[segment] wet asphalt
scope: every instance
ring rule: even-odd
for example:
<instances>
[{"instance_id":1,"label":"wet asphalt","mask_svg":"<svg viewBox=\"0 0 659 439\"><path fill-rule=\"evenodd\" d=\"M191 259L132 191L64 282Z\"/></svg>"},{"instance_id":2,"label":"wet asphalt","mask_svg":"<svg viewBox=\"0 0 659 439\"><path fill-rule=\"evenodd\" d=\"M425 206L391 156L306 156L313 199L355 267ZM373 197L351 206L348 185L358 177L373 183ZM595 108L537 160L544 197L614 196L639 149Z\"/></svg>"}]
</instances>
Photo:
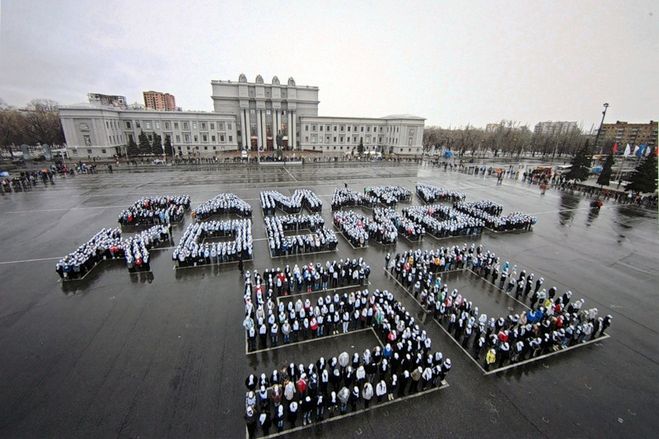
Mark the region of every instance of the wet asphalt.
<instances>
[{"instance_id":1,"label":"wet asphalt","mask_svg":"<svg viewBox=\"0 0 659 439\"><path fill-rule=\"evenodd\" d=\"M422 321L436 348L454 360L448 388L296 433L290 437L654 437L659 426L659 376L658 233L656 212L612 203L593 213L582 196L550 190L542 197L536 187L508 180L498 187L494 178L474 177L417 165L341 164L282 168L262 167L201 167L193 171L168 170L75 176L57 180L54 186L0 196L0 437L108 437L177 438L244 437L244 378L251 372L267 372L288 362L309 362L379 344L371 330L246 356L242 321L243 309L240 277L236 265L174 271L170 250L154 251L151 274L132 275L120 264L99 265L83 282L61 284L53 268L58 258L79 246L102 227L115 227L119 211L143 195L190 194L193 207L220 192L233 192L252 203L256 259L246 269L363 256L373 268L370 288L390 289ZM356 189L378 184L400 184L413 191L418 180L466 192L469 200L488 199L504 204L504 212L519 210L537 215L540 222L531 233L503 235L486 233L477 241L512 263L545 278L544 285L573 290L575 298L582 297L602 315L614 315L607 340L495 375L485 376L431 319L425 319L416 303L382 272L385 249L376 244L355 251L341 237L337 253L270 260L257 197L261 189L277 189L285 193L300 187L311 187L326 202L322 214L331 226L330 198L334 188L346 182ZM517 306L475 277L462 273L447 280L487 312L504 314ZM438 241L428 237L418 245L400 239L395 249L428 248L466 242L462 239ZM190 218L173 229L176 242Z\"/></svg>"}]
</instances>

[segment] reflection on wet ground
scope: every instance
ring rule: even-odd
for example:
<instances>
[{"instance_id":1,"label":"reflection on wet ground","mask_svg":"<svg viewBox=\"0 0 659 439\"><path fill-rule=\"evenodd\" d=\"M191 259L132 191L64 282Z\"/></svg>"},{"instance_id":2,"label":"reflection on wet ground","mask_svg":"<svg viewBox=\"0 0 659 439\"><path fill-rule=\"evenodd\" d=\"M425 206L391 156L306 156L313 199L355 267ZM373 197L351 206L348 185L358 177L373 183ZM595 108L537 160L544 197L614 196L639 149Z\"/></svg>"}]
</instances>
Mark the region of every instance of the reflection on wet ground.
<instances>
[{"instance_id":1,"label":"reflection on wet ground","mask_svg":"<svg viewBox=\"0 0 659 439\"><path fill-rule=\"evenodd\" d=\"M346 336L261 355L245 357L241 276L235 264L175 270L170 249L153 252L151 273L129 274L123 265L100 265L82 281L62 284L53 269L57 258L74 249L103 227L116 227L118 213L141 196L189 193L194 207L221 192L232 192L253 204L255 260L244 264L246 270L362 256L372 267L371 288L390 289L431 336L435 348L454 360L448 390L337 422L292 437L367 437L490 436L583 436L602 437L611 435L611 413L618 407L630 408L638 422L615 423L615 436L652 437L659 424L654 411L659 385L654 378L659 352L652 334L659 332L656 268L659 264L656 212L608 203L597 213L580 196L551 190L543 197L536 188L506 180L498 187L495 179L462 175L423 166L385 166L371 163L277 168L232 167L85 175L59 180L56 185L0 197L0 277L0 352L4 352L0 376L0 404L3 408L2 437L97 437L116 436L169 437L243 437L244 377L250 372L270 370L290 361L310 362L322 355L329 359L341 351L354 352L378 342L369 334ZM464 244L464 237L440 241L428 237L418 244L400 240L394 249L375 245L356 251L341 239L336 253L270 260L258 197L264 187L287 193L305 186L318 193L325 204L322 216L331 225L330 199L335 187L348 183L355 191L372 184L399 184L412 190L418 180L465 192L470 200L488 199L504 205L504 212L522 211L537 215L539 222L531 233L506 235L485 233L478 242L505 260L545 277L545 284L570 289L604 314L614 314L611 340L497 377L485 377L418 307L383 274L382 266L386 252ZM512 308L479 280L464 278L450 281L485 310L498 313ZM173 229L174 246L192 219L188 217ZM535 422L548 414L562 420L578 415L579 422ZM629 392L629 388L642 388L645 392Z\"/></svg>"}]
</instances>

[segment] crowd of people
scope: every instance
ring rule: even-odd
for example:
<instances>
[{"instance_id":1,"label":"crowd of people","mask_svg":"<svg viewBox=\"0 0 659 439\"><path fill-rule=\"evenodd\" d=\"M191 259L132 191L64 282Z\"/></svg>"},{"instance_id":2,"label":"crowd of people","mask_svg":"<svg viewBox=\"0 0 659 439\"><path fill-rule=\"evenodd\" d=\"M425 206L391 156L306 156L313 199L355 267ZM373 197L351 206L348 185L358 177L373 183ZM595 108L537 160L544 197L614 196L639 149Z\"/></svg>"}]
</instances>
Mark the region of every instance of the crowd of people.
<instances>
[{"instance_id":1,"label":"crowd of people","mask_svg":"<svg viewBox=\"0 0 659 439\"><path fill-rule=\"evenodd\" d=\"M154 248L171 243L172 234L171 233L171 224L159 224L151 227L129 238L124 240L123 251L127 268L131 271L150 271L150 256L149 249Z\"/></svg>"},{"instance_id":2,"label":"crowd of people","mask_svg":"<svg viewBox=\"0 0 659 439\"><path fill-rule=\"evenodd\" d=\"M56 263L56 271L63 280L72 280L81 279L100 263L105 260L124 260L129 271L150 271L150 258L149 249L171 242L171 225L156 225L133 236L126 238L122 238L119 228L103 228L90 239L74 251L70 253Z\"/></svg>"},{"instance_id":3,"label":"crowd of people","mask_svg":"<svg viewBox=\"0 0 659 439\"><path fill-rule=\"evenodd\" d=\"M455 236L477 236L481 234L484 226L484 221L461 212L448 206L439 204L406 207L402 211L402 215L407 218L423 227L425 231L437 238L443 238Z\"/></svg>"},{"instance_id":4,"label":"crowd of people","mask_svg":"<svg viewBox=\"0 0 659 439\"><path fill-rule=\"evenodd\" d=\"M337 210L346 207L356 207L361 206L369 208L373 208L375 200L374 198L349 189L347 186L343 188L336 188L332 197L331 204L331 210Z\"/></svg>"},{"instance_id":5,"label":"crowd of people","mask_svg":"<svg viewBox=\"0 0 659 439\"><path fill-rule=\"evenodd\" d=\"M388 207L395 207L398 202L410 202L412 194L406 187L398 186L384 186L366 187L364 190L364 195L374 198L379 203Z\"/></svg>"},{"instance_id":6,"label":"crowd of people","mask_svg":"<svg viewBox=\"0 0 659 439\"><path fill-rule=\"evenodd\" d=\"M177 267L186 267L240 261L252 259L253 255L253 248L252 227L250 219L234 219L222 221L211 221L189 224L172 254L172 258ZM234 238L229 241L219 242L204 242L208 239L221 238L225 237Z\"/></svg>"},{"instance_id":7,"label":"crowd of people","mask_svg":"<svg viewBox=\"0 0 659 439\"><path fill-rule=\"evenodd\" d=\"M248 271L245 276L245 282L255 288L254 294L260 291L276 297L287 296L293 294L307 293L323 290L341 288L353 285L360 285L368 282L371 270L370 266L361 258L355 259L327 261L323 264L319 263L309 263L300 267L296 263L291 269L290 265L285 265L283 269L279 267L264 270L263 273L253 272L254 279L253 282Z\"/></svg>"},{"instance_id":8,"label":"crowd of people","mask_svg":"<svg viewBox=\"0 0 659 439\"><path fill-rule=\"evenodd\" d=\"M454 208L468 215L481 220L484 222L485 227L495 231L501 232L517 230L531 230L533 226L537 221L536 217L520 212L513 212L507 215L501 216L502 206L490 201L485 200L477 202L458 202L454 204Z\"/></svg>"},{"instance_id":9,"label":"crowd of people","mask_svg":"<svg viewBox=\"0 0 659 439\"><path fill-rule=\"evenodd\" d=\"M376 290L371 293L363 291L340 297L337 305L332 297L324 297L321 307L319 298L315 306L310 305L306 311L306 302L292 305L289 311L285 306L277 318L274 313L264 319L264 323L272 317L275 325L288 323L291 315L322 315L327 307L327 318L330 319L329 306L342 307L348 313L358 317L347 324L373 328L384 345L350 355L346 351L326 361L322 356L317 362L307 365L291 363L269 374L249 375L246 379L245 418L249 436L254 438L259 430L266 437L274 426L277 432L296 427L300 417L304 426L321 421L327 417L338 416L413 393L441 386L452 367L451 360L441 353L432 351L432 340L419 326L410 312L387 291Z\"/></svg>"},{"instance_id":10,"label":"crowd of people","mask_svg":"<svg viewBox=\"0 0 659 439\"><path fill-rule=\"evenodd\" d=\"M190 197L186 195L178 196L144 197L138 200L131 206L120 213L117 221L123 226L148 226L162 224L168 224L178 222L182 220L186 211L190 209Z\"/></svg>"},{"instance_id":11,"label":"crowd of people","mask_svg":"<svg viewBox=\"0 0 659 439\"><path fill-rule=\"evenodd\" d=\"M252 213L251 205L239 197L232 193L220 193L211 199L201 204L193 210L192 215L196 220L204 220L214 215L235 214L246 218L251 217Z\"/></svg>"},{"instance_id":12,"label":"crowd of people","mask_svg":"<svg viewBox=\"0 0 659 439\"><path fill-rule=\"evenodd\" d=\"M600 317L596 308L585 309L583 298L572 302L572 291L566 291L561 295L555 285L548 289L543 288L544 278L540 277L536 279L533 273L528 274L522 269L518 275L516 266L511 267L508 261L501 264L497 255L473 244L470 246L443 248L433 251L423 250L411 251L397 255L393 261L387 260L389 270L447 330L474 358L482 363L486 370L511 364L591 340L602 335L611 324L612 316ZM528 304L529 310L504 317L488 316L456 289L451 290L441 277L441 271L463 268L468 269L499 287L501 291L512 295Z\"/></svg>"},{"instance_id":13,"label":"crowd of people","mask_svg":"<svg viewBox=\"0 0 659 439\"><path fill-rule=\"evenodd\" d=\"M438 201L447 201L456 202L464 200L467 197L464 193L453 191L440 187L423 183L416 183L416 193L425 203L434 203Z\"/></svg>"},{"instance_id":14,"label":"crowd of people","mask_svg":"<svg viewBox=\"0 0 659 439\"><path fill-rule=\"evenodd\" d=\"M308 189L296 189L291 197L284 195L278 191L264 191L260 192L261 205L264 215L275 215L276 209L279 208L289 214L299 213L303 207L312 212L320 212L322 209L322 201L314 192Z\"/></svg>"},{"instance_id":15,"label":"crowd of people","mask_svg":"<svg viewBox=\"0 0 659 439\"><path fill-rule=\"evenodd\" d=\"M0 179L0 191L3 193L9 193L19 191L28 191L37 186L40 180L45 187L49 183L54 185L55 170L45 168L38 171L22 171L14 177L7 177Z\"/></svg>"},{"instance_id":16,"label":"crowd of people","mask_svg":"<svg viewBox=\"0 0 659 439\"><path fill-rule=\"evenodd\" d=\"M306 253L311 253L323 251L331 251L335 250L338 243L338 239L334 231L324 227L324 220L318 213L311 215L265 216L264 219L266 232L271 256L275 257ZM287 236L284 231L291 230L298 230L302 228L309 229L309 233L300 233L293 235Z\"/></svg>"},{"instance_id":17,"label":"crowd of people","mask_svg":"<svg viewBox=\"0 0 659 439\"><path fill-rule=\"evenodd\" d=\"M378 223L386 224L390 227L393 226L397 231L400 234L410 241L418 241L422 239L425 234L425 229L419 224L404 216L399 214L394 208L386 207L388 208L374 208L374 218Z\"/></svg>"},{"instance_id":18,"label":"crowd of people","mask_svg":"<svg viewBox=\"0 0 659 439\"><path fill-rule=\"evenodd\" d=\"M295 301L291 300L286 304L282 300L277 304L272 297L257 287L245 284L245 298L246 315L243 324L248 342L248 349L252 351L258 348L263 349L305 340L371 327L374 316L374 310L372 306L373 296L368 290L339 294L338 292L321 297L313 301L308 298L304 300L300 298ZM366 281L363 273L361 279L354 277L353 282L359 281L361 285Z\"/></svg>"},{"instance_id":19,"label":"crowd of people","mask_svg":"<svg viewBox=\"0 0 659 439\"><path fill-rule=\"evenodd\" d=\"M397 240L397 227L388 215L380 209L376 208L373 213L373 217L371 218L358 214L353 211L336 211L333 216L335 226L341 230L345 238L350 242L353 247L363 247L367 246L370 239L374 239L378 242L385 245L391 244L395 244Z\"/></svg>"}]
</instances>

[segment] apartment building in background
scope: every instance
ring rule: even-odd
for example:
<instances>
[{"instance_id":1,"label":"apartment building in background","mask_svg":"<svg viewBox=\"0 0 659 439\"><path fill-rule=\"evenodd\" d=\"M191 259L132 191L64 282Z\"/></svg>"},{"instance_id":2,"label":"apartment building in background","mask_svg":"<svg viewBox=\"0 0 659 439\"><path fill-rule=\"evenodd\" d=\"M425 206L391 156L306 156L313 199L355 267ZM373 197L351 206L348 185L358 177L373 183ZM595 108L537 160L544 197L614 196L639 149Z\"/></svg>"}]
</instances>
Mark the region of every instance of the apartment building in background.
<instances>
[{"instance_id":1,"label":"apartment building in background","mask_svg":"<svg viewBox=\"0 0 659 439\"><path fill-rule=\"evenodd\" d=\"M145 106L147 110L166 111L176 111L176 105L175 96L171 94L155 91L144 91L143 93Z\"/></svg>"}]
</instances>

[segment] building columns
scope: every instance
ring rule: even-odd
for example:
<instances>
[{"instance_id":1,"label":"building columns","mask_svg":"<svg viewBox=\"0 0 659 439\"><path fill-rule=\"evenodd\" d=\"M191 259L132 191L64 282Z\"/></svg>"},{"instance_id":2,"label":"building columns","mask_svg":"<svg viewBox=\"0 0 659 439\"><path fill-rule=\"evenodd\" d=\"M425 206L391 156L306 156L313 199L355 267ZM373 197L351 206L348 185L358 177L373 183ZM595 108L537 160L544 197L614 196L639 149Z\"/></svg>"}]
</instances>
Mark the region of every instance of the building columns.
<instances>
[{"instance_id":1,"label":"building columns","mask_svg":"<svg viewBox=\"0 0 659 439\"><path fill-rule=\"evenodd\" d=\"M260 149L262 146L262 136L261 127L262 129L261 122L261 111L257 109L256 111L256 115L257 119L256 118L257 138L257 147Z\"/></svg>"},{"instance_id":2,"label":"building columns","mask_svg":"<svg viewBox=\"0 0 659 439\"><path fill-rule=\"evenodd\" d=\"M261 110L262 131L263 136L262 145L264 150L267 150L267 120L266 122L267 117L266 110Z\"/></svg>"},{"instance_id":3,"label":"building columns","mask_svg":"<svg viewBox=\"0 0 659 439\"><path fill-rule=\"evenodd\" d=\"M292 127L293 145L293 149L297 149L298 145L297 144L297 128L296 113L293 113L292 118Z\"/></svg>"},{"instance_id":4,"label":"building columns","mask_svg":"<svg viewBox=\"0 0 659 439\"><path fill-rule=\"evenodd\" d=\"M251 130L250 115L249 111L251 110L247 109L245 110L246 126L247 127L246 134L247 142L246 146L248 150L251 150Z\"/></svg>"},{"instance_id":5,"label":"building columns","mask_svg":"<svg viewBox=\"0 0 659 439\"><path fill-rule=\"evenodd\" d=\"M247 110L241 110L241 132L242 148L247 148L246 135L247 137L247 130L245 118L245 111Z\"/></svg>"},{"instance_id":6,"label":"building columns","mask_svg":"<svg viewBox=\"0 0 659 439\"><path fill-rule=\"evenodd\" d=\"M272 112L272 130L271 132L272 136L272 140L273 150L277 150L277 126L276 122L277 118L277 113L278 113L273 107Z\"/></svg>"},{"instance_id":7,"label":"building columns","mask_svg":"<svg viewBox=\"0 0 659 439\"><path fill-rule=\"evenodd\" d=\"M293 143L292 136L292 113L289 111L287 111L287 130L288 146L292 148Z\"/></svg>"}]
</instances>

